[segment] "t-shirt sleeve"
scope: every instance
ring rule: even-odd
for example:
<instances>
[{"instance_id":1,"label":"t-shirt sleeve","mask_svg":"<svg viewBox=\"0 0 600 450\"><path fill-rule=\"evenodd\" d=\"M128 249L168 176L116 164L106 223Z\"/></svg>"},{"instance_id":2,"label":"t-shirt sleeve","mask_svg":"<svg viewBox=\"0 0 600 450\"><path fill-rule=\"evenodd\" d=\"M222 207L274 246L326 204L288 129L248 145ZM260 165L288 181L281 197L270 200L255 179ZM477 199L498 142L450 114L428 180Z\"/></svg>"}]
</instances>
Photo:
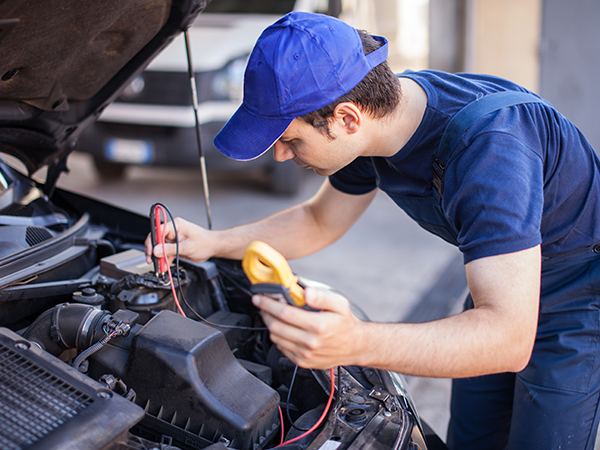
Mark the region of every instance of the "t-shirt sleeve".
<instances>
[{"instance_id":1,"label":"t-shirt sleeve","mask_svg":"<svg viewBox=\"0 0 600 450\"><path fill-rule=\"evenodd\" d=\"M377 178L371 158L363 157L359 157L351 163L337 172L329 176L329 180L333 187L340 191L348 194L357 195L365 194L377 188Z\"/></svg>"},{"instance_id":2,"label":"t-shirt sleeve","mask_svg":"<svg viewBox=\"0 0 600 450\"><path fill-rule=\"evenodd\" d=\"M443 200L444 211L453 222L458 232L459 249L463 252L465 264L479 258L518 251L533 247L541 243L541 220L544 206L543 191L543 163L541 157L526 143L508 133L481 133L470 144L468 148L456 152L457 157L452 157L447 165L444 177Z\"/></svg>"}]
</instances>

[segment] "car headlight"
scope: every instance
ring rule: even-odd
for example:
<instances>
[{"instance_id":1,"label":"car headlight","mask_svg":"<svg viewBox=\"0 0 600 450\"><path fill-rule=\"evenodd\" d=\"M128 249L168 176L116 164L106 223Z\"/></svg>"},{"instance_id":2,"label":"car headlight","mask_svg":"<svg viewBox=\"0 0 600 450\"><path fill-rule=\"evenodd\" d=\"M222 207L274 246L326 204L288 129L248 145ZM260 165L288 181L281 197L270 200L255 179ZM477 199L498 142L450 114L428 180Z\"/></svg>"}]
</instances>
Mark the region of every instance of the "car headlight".
<instances>
[{"instance_id":1,"label":"car headlight","mask_svg":"<svg viewBox=\"0 0 600 450\"><path fill-rule=\"evenodd\" d=\"M389 371L385 371L388 373L395 388L396 392L395 394L401 398L404 403L405 408L409 410L413 415L418 424L419 427L422 431L422 425L420 417L412 400L406 388L406 382L403 375L395 372Z\"/></svg>"},{"instance_id":2,"label":"car headlight","mask_svg":"<svg viewBox=\"0 0 600 450\"><path fill-rule=\"evenodd\" d=\"M222 69L216 73L212 81L212 89L217 99L228 99L235 102L241 102L243 97L243 82L245 69L248 61L249 55L244 55L231 61Z\"/></svg>"}]
</instances>

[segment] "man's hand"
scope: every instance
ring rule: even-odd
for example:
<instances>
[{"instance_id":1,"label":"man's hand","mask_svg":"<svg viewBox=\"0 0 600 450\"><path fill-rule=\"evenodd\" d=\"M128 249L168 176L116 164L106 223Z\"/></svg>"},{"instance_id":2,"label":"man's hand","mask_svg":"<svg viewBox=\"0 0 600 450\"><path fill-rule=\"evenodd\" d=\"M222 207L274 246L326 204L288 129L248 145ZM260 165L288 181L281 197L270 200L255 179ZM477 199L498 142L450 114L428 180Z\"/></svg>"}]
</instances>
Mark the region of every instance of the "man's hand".
<instances>
[{"instance_id":1,"label":"man's hand","mask_svg":"<svg viewBox=\"0 0 600 450\"><path fill-rule=\"evenodd\" d=\"M175 218L175 226L177 230L177 236L179 240L179 255L187 259L195 261L203 261L215 255L213 232L207 230L199 226L180 218ZM176 254L176 237L172 222L169 222L164 225L165 229L165 249L169 260L173 260ZM151 263L151 254L159 258L164 257L162 245L158 245L152 248L152 242L149 234L145 242L145 251L147 263Z\"/></svg>"},{"instance_id":2,"label":"man's hand","mask_svg":"<svg viewBox=\"0 0 600 450\"><path fill-rule=\"evenodd\" d=\"M305 288L305 300L308 305L321 311L314 312L305 310L274 300L270 297L255 295L252 300L255 306L261 309L263 320L269 329L272 342L293 362L305 368L324 369L339 365L349 365L356 364L354 353L357 349L357 343L360 339L360 330L362 323L352 315L348 301L340 295L314 288Z\"/></svg>"}]
</instances>

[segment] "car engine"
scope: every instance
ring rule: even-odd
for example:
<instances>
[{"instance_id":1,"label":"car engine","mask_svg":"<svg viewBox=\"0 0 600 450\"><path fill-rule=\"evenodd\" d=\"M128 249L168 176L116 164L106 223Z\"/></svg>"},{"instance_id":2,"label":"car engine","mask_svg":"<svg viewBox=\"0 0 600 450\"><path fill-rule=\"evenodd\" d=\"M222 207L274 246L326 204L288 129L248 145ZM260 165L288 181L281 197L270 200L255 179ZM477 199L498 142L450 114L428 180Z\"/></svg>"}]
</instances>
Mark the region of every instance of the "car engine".
<instances>
[{"instance_id":1,"label":"car engine","mask_svg":"<svg viewBox=\"0 0 600 450\"><path fill-rule=\"evenodd\" d=\"M173 267L175 284L184 300L179 313L171 286L157 280L143 253L143 243L149 231L149 218L57 188L50 200L34 181L0 161L0 353L0 449L87 449L91 450L228 448L246 450L270 449L282 443L289 448L361 448L426 449L422 427L400 383L393 374L368 368L342 367L332 372L298 368L271 344L267 330L250 300L250 284L238 261L215 259L200 263L183 260ZM312 427L323 417L320 428Z\"/></svg>"}]
</instances>

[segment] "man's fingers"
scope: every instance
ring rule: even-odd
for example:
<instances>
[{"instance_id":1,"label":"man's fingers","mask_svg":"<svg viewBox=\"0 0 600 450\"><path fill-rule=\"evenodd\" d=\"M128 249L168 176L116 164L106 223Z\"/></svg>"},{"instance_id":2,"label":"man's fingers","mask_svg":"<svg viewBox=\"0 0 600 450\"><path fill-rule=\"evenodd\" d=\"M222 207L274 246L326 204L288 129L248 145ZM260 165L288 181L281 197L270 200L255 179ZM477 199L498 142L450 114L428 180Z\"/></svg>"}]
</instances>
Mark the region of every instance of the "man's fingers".
<instances>
[{"instance_id":1,"label":"man's fingers","mask_svg":"<svg viewBox=\"0 0 600 450\"><path fill-rule=\"evenodd\" d=\"M274 300L267 296L254 295L252 299L255 306L277 318L279 320L284 321L302 328L312 328L311 326L314 322L316 312L306 311L279 301ZM347 299L340 295L335 293L314 288L305 288L305 298L307 305L322 312L331 312L341 314L349 312L349 304Z\"/></svg>"},{"instance_id":2,"label":"man's fingers","mask_svg":"<svg viewBox=\"0 0 600 450\"><path fill-rule=\"evenodd\" d=\"M174 222L168 222L162 225L160 233L164 238L167 257L172 260L176 255L176 241L179 240L179 250L180 256L194 260L201 261L205 260L212 256L211 252L203 251L198 251L199 245L207 236L203 235L200 227L194 226L183 219L179 218L175 218ZM147 263L151 263L151 256L160 257L164 257L162 245L156 245L152 249L152 240L149 234L145 242L145 251ZM202 250L206 247L199 247ZM175 232L176 228L177 234Z\"/></svg>"},{"instance_id":3,"label":"man's fingers","mask_svg":"<svg viewBox=\"0 0 600 450\"><path fill-rule=\"evenodd\" d=\"M307 287L305 290L305 300L309 307L323 311L328 311L340 313L344 313L348 309L349 304L347 299L341 295L331 291L325 291L317 288Z\"/></svg>"},{"instance_id":4,"label":"man's fingers","mask_svg":"<svg viewBox=\"0 0 600 450\"><path fill-rule=\"evenodd\" d=\"M168 258L170 262L175 258L176 254L176 244L172 243L165 243L164 245L166 252ZM163 248L163 244L159 244L154 247L153 251L153 255L158 258L163 258L164 256ZM148 256L146 260L150 263L152 262L150 258L150 261Z\"/></svg>"},{"instance_id":5,"label":"man's fingers","mask_svg":"<svg viewBox=\"0 0 600 450\"><path fill-rule=\"evenodd\" d=\"M277 320L289 322L290 319L297 319L296 313L301 311L296 311L298 308L276 300L264 295L253 295L252 300L253 304L264 312L278 319ZM293 320L294 323L297 320Z\"/></svg>"},{"instance_id":6,"label":"man's fingers","mask_svg":"<svg viewBox=\"0 0 600 450\"><path fill-rule=\"evenodd\" d=\"M174 243L165 243L164 246L165 251L166 249L166 256L170 258L172 258L176 256L177 250L177 245ZM163 253L163 245L159 245L155 248L159 251L156 252L159 253L158 257L161 257L165 256Z\"/></svg>"},{"instance_id":7,"label":"man's fingers","mask_svg":"<svg viewBox=\"0 0 600 450\"><path fill-rule=\"evenodd\" d=\"M152 236L148 235L145 241L145 250L146 260L149 265L152 261L151 260L151 256L153 252L151 237Z\"/></svg>"},{"instance_id":8,"label":"man's fingers","mask_svg":"<svg viewBox=\"0 0 600 450\"><path fill-rule=\"evenodd\" d=\"M265 324L269 329L273 342L277 344L279 342L283 340L291 342L302 342L306 337L306 332L300 328L286 322L282 321L278 318L262 310L261 315Z\"/></svg>"},{"instance_id":9,"label":"man's fingers","mask_svg":"<svg viewBox=\"0 0 600 450\"><path fill-rule=\"evenodd\" d=\"M176 237L175 230L176 226L179 233L179 228L175 223L175 227L173 223L174 222L167 222L165 226L165 239L172 241L175 241Z\"/></svg>"},{"instance_id":10,"label":"man's fingers","mask_svg":"<svg viewBox=\"0 0 600 450\"><path fill-rule=\"evenodd\" d=\"M308 367L309 362L313 356L313 352L317 349L316 340L314 335L306 330L287 323L271 315L263 310L261 315L265 324L269 329L271 341L289 358L296 363L303 367Z\"/></svg>"},{"instance_id":11,"label":"man's fingers","mask_svg":"<svg viewBox=\"0 0 600 450\"><path fill-rule=\"evenodd\" d=\"M331 291L314 288L307 288L305 294L306 303L319 311L308 311L273 299L266 296L256 295L252 298L253 303L261 310L261 314L265 323L269 329L272 342L289 358L296 363L304 367L323 368L350 360L348 341L348 335L353 333L353 328L356 324L351 312L349 302L341 295Z\"/></svg>"}]
</instances>

